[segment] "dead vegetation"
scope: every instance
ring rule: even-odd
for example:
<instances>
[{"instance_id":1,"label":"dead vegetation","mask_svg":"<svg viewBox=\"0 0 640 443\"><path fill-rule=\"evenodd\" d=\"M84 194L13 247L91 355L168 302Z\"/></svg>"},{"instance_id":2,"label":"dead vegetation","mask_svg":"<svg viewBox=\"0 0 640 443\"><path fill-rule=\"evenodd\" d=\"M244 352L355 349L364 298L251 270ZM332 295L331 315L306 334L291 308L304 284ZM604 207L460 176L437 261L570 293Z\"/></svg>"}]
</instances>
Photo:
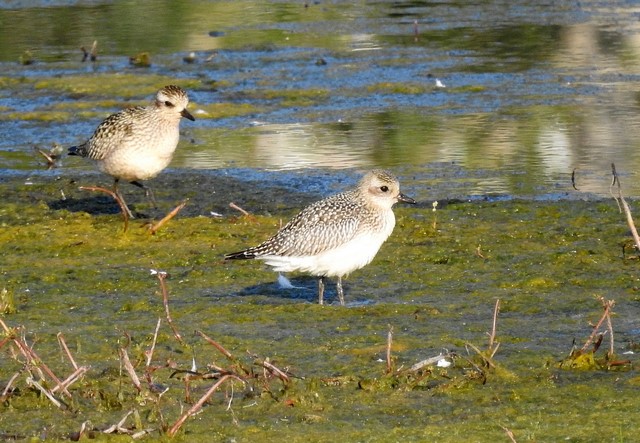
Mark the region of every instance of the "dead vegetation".
<instances>
[{"instance_id":1,"label":"dead vegetation","mask_svg":"<svg viewBox=\"0 0 640 443\"><path fill-rule=\"evenodd\" d=\"M288 370L279 368L268 357L264 358L251 354L247 354L248 361L236 357L221 345L201 331L196 331L195 336L203 340L228 361L226 365L210 362L200 371L194 357L190 368L181 367L174 359L175 355L164 356L164 363L159 363L156 350L163 319L159 318L156 324L150 346L143 350L141 357L131 357L133 341L129 333L123 332L123 341L118 348L121 376L117 398L126 398L126 387L121 382L126 378L134 390L137 400L119 421L112 425L94 426L86 421L82 423L78 432L68 435L57 435L56 438L79 440L83 435L110 434L125 434L136 439L152 434L162 434L173 438L191 417L199 413L206 405L211 404L213 395L226 387L224 394L226 409L231 411L234 399L239 395L250 397L267 391L272 398L280 398L276 393L290 384L293 376ZM97 374L87 374L92 367L85 365L78 365L62 334L57 336L62 351L71 366L70 373L65 377L58 377L35 351L35 343L27 343L24 327L11 328L0 318L0 326L3 331L0 346L16 364L17 369L4 386L0 395L0 402L9 405L16 396L23 396L30 392L36 393L62 411L77 411L78 406L91 389L91 379ZM161 289L166 322L180 348L190 350L190 346L179 332L170 315L168 298L169 294L165 281L169 276L164 272L152 271L153 275L157 276ZM176 396L170 401L164 402L163 398L171 389L166 383L172 380L182 380L184 392L180 397L191 406L174 419L169 418L170 405L180 401ZM141 402L153 404L157 424L145 423L136 404ZM209 384L208 388L200 386L198 391L206 390L195 402L192 396L194 384ZM161 380L159 374L163 370L170 370L170 375ZM69 389L75 384L82 385L74 390ZM14 436L21 439L27 436Z\"/></svg>"},{"instance_id":2,"label":"dead vegetation","mask_svg":"<svg viewBox=\"0 0 640 443\"><path fill-rule=\"evenodd\" d=\"M252 398L258 401L265 398L293 407L304 401L304 392L307 381L303 377L293 374L289 368L279 366L268 357L261 357L249 352L239 358L203 331L195 331L194 340L206 343L224 362L218 362L215 357L205 364L199 364L193 352L193 347L178 329L169 311L169 290L166 283L167 273L153 270L151 274L158 279L165 318L158 318L150 344L141 346L124 330L117 351L120 364L117 399L125 413L117 423L94 424L82 421L77 432L56 438L76 440L84 435L111 434L125 434L135 439L151 435L176 436L189 422L190 418L202 412L205 407L224 407L233 419L233 401ZM319 381L326 386L351 386L355 380L359 388L367 391L391 389L396 390L445 389L449 386L459 386L470 383L486 383L492 373L497 375L495 357L499 344L496 339L499 304L497 300L487 350L482 350L468 342L466 355L445 351L410 365L396 367L396 358L393 354L393 327L389 326L386 347L386 365L384 373L378 379L368 379L350 376L324 378ZM35 393L62 411L77 410L97 374L92 373L90 365L78 365L61 332L57 336L61 351L68 362L69 374L64 377L56 375L36 352L36 343L27 343L22 327L12 328L0 319L0 325L4 332L0 345L16 364L16 371L3 388L0 400L6 404L11 404L15 397ZM185 368L178 355L170 351L175 345L181 353L193 355L190 366ZM155 419L150 422L140 411L139 404L151 405ZM189 406L176 415L175 405L181 402ZM164 323L172 330L170 335L160 335ZM183 389L176 389L175 381L181 381ZM138 399L133 402L124 401L128 397ZM158 346L162 346L163 352L158 354ZM174 346L165 341L174 340ZM214 398L216 393L221 393L221 397ZM302 381L304 386L295 386Z\"/></svg>"},{"instance_id":3,"label":"dead vegetation","mask_svg":"<svg viewBox=\"0 0 640 443\"><path fill-rule=\"evenodd\" d=\"M603 297L598 297L603 309L602 315L597 323L592 326L592 330L585 342L583 346L579 348L574 344L567 358L560 361L558 367L564 369L591 370L610 370L615 368L630 367L631 361L627 359L618 359L614 352L614 332L611 317L613 313L612 310L615 305L615 300L607 300ZM604 340L605 336L608 336L609 346L607 351L600 357L596 355Z\"/></svg>"}]
</instances>

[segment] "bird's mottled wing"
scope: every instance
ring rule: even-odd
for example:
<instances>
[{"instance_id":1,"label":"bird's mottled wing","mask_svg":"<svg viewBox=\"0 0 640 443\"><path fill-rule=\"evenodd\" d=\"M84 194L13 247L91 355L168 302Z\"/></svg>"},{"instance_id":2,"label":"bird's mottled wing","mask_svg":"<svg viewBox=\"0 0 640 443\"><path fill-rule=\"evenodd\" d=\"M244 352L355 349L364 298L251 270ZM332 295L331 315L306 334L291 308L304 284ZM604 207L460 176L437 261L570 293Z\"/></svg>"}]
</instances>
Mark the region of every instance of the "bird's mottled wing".
<instances>
[{"instance_id":1,"label":"bird's mottled wing","mask_svg":"<svg viewBox=\"0 0 640 443\"><path fill-rule=\"evenodd\" d=\"M349 197L347 193L342 193L317 202L307 207L296 216L273 237L260 245L247 251L255 256L268 255L286 255L295 256L314 255L332 249L349 241L359 232L362 217L360 213L363 209L361 205Z\"/></svg>"},{"instance_id":2,"label":"bird's mottled wing","mask_svg":"<svg viewBox=\"0 0 640 443\"><path fill-rule=\"evenodd\" d=\"M133 125L136 120L136 116L144 108L138 107L123 110L108 117L99 125L90 139L79 148L86 150L86 156L92 159L99 160L104 159L112 150L117 148L127 141L134 134Z\"/></svg>"}]
</instances>

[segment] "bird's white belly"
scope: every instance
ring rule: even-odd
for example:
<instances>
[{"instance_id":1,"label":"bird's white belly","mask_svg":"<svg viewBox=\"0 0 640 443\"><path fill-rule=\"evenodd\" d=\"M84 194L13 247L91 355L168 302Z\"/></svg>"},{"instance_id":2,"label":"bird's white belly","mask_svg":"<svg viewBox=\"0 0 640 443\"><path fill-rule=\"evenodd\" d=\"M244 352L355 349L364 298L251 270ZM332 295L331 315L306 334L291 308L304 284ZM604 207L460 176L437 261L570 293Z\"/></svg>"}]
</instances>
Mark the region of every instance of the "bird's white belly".
<instances>
[{"instance_id":1,"label":"bird's white belly","mask_svg":"<svg viewBox=\"0 0 640 443\"><path fill-rule=\"evenodd\" d=\"M102 171L117 178L129 181L138 180L146 180L154 177L167 167L171 161L177 145L179 133L176 130L176 136L166 136L157 140L151 140L144 144L137 145L132 143L119 147L103 160L98 161L98 168Z\"/></svg>"},{"instance_id":2,"label":"bird's white belly","mask_svg":"<svg viewBox=\"0 0 640 443\"><path fill-rule=\"evenodd\" d=\"M333 277L346 275L369 264L373 259L383 243L391 233L381 232L376 234L369 233L360 235L349 242L338 247L312 256L281 256L267 255L258 258L263 260L277 272L291 272L296 271L305 272L317 276Z\"/></svg>"}]
</instances>

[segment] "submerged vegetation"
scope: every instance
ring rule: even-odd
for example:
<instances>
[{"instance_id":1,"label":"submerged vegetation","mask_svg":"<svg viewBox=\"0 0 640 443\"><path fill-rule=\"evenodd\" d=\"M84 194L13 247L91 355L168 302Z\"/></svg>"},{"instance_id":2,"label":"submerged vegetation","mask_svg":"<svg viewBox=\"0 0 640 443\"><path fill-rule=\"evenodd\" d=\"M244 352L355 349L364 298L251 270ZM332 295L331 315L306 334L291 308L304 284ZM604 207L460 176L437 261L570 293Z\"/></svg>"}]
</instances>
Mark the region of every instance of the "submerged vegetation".
<instances>
[{"instance_id":1,"label":"submerged vegetation","mask_svg":"<svg viewBox=\"0 0 640 443\"><path fill-rule=\"evenodd\" d=\"M620 120L621 109L636 116L637 69L614 62L629 38L635 16L626 9L526 3L498 22L494 3L354 2L234 2L111 2L63 7L1 9L3 27L0 121L5 127L0 199L0 441L287 441L448 442L637 441L639 281L638 247L616 202L578 191L583 188L602 195L592 168L568 185L568 162L584 166L612 155L638 163L634 137L607 137L637 126L635 119ZM327 306L316 304L316 279L291 274L291 288L278 285L276 275L257 263L225 263L224 254L263 241L302 207L319 197L300 182L315 175L314 185L339 175L334 184L361 171L334 171L347 165L396 167L404 185L440 201L396 208L397 226L372 263L345 280L346 307L336 305L334 286L328 285ZM150 182L160 207L151 207L138 188L123 188L137 218L123 220L111 196L93 191L111 179L60 164L68 143L86 138L94 122L123 107L146 104L160 87L174 83L189 91L196 124L184 127L181 138L194 156ZM285 165L304 170L300 175L249 170L213 169L256 165L233 159L257 156L275 161L255 164L280 169L284 158L303 160ZM593 10L618 10L614 26ZM306 163L305 150L323 158L321 163ZM491 174L508 163L517 166L510 171ZM205 161L210 157L224 158L215 167ZM318 122L324 130L306 130ZM618 97L636 97L632 104Z\"/></svg>"},{"instance_id":2,"label":"submerged vegetation","mask_svg":"<svg viewBox=\"0 0 640 443\"><path fill-rule=\"evenodd\" d=\"M107 197L76 189L79 183L43 177L27 184L18 177L2 179L0 191L6 204L0 208L0 242L5 255L1 277L3 313L0 424L3 438L28 438L38 435L62 440L121 434L142 438L174 436L177 441L247 439L258 434L265 441L429 439L494 441L587 440L596 435L625 441L635 434L631 412L637 408L635 367L633 331L637 317L637 256L621 250L629 234L614 201L527 201L425 202L417 208L397 208L397 228L371 265L353 274L346 282L347 308L315 304L315 280L293 276L294 289L278 288L273 274L256 263L226 263L222 254L264 239L284 220L315 197L268 186L259 187L224 176L189 172L189 176L167 172L153 182L160 210L139 202L134 208L159 220L186 196L193 197L182 210L151 234L146 220L131 219L126 233L114 202ZM192 180L203 186L228 190L214 209L224 217L211 217L211 201L187 191ZM601 303L609 308L597 328L590 324ZM616 334L606 355L598 358L598 343ZM227 206L232 201L252 213L248 216ZM570 417L581 417L579 426L567 426ZM131 201L145 201L131 188ZM572 350L572 343L585 341L585 348Z\"/></svg>"}]
</instances>

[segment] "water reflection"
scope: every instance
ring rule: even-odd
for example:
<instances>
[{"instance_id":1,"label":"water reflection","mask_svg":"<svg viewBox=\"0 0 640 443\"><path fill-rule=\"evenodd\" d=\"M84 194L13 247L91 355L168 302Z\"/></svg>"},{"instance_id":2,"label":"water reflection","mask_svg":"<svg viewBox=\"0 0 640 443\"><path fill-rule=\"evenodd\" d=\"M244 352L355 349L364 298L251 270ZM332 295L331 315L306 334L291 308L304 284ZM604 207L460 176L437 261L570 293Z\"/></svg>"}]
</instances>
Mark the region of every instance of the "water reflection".
<instances>
[{"instance_id":1,"label":"water reflection","mask_svg":"<svg viewBox=\"0 0 640 443\"><path fill-rule=\"evenodd\" d=\"M573 190L569 176L575 171L579 190L608 195L610 163L617 163L629 195L640 195L640 181L633 179L640 168L639 141L640 23L632 3L574 2L495 2L329 2L304 6L302 2L205 1L163 2L86 2L70 6L65 2L41 2L39 8L0 9L0 144L0 169L34 169L32 146L76 143L97 125L95 119L50 122L48 114L60 100L73 105L78 97L30 84L26 79L54 76L118 73L128 69L126 56L144 49L153 52L152 73L201 80L203 86L190 91L195 103L205 106L215 102L257 105L255 114L217 120L203 118L188 127L172 167L217 169L231 167L279 169L392 167L423 180L445 185L433 170L445 169L462 194L501 193L531 195ZM80 62L79 47L96 39L99 43L101 61L93 72ZM307 90L325 91L327 99L300 105L288 103L281 96ZM37 63L21 67L16 61L24 49L35 50ZM197 63L183 64L183 54L199 50ZM433 87L435 78L442 78L447 88ZM327 65L315 63L322 57Z\"/></svg>"}]
</instances>

